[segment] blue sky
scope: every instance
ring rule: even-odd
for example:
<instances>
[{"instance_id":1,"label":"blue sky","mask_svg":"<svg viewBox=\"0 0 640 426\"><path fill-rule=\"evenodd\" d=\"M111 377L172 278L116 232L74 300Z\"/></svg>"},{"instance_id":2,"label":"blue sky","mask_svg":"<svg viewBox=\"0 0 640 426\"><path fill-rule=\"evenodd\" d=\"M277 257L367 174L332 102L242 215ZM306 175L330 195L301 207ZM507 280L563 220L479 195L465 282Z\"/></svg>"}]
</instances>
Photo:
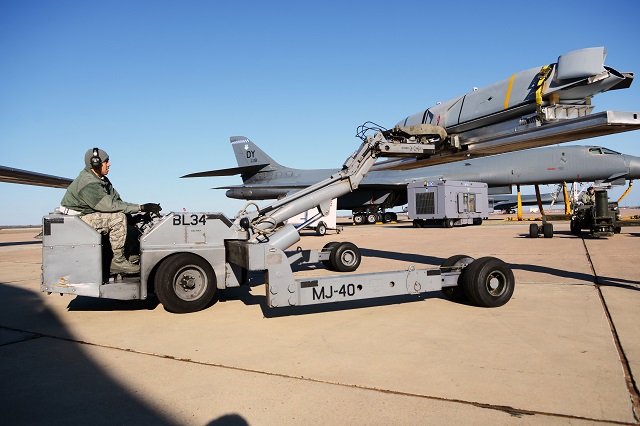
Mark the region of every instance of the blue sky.
<instances>
[{"instance_id":1,"label":"blue sky","mask_svg":"<svg viewBox=\"0 0 640 426\"><path fill-rule=\"evenodd\" d=\"M66 1L2 0L0 4L0 165L74 178L83 167L84 151L98 145L112 157L109 177L126 202L161 202L164 211L220 211L233 216L245 203L225 198L224 191L209 188L240 183L240 177L180 179L181 174L236 166L228 137L241 134L250 138L279 162L297 168L337 168L360 145L355 136L356 127L369 119L388 128L410 114L500 80L522 70L555 62L559 55L585 47L604 46L608 51L606 64L621 71L640 72L640 2L629 0L607 5L599 1L565 1L554 4L501 2L410 2L351 1L295 2L153 1ZM36 224L60 202L65 190L0 183L0 225ZM640 111L640 85L637 81L630 89L598 95L592 100L596 110ZM632 132L578 142L603 145L621 152L640 156L640 133ZM634 189L624 203L640 205L640 189Z\"/></svg>"}]
</instances>

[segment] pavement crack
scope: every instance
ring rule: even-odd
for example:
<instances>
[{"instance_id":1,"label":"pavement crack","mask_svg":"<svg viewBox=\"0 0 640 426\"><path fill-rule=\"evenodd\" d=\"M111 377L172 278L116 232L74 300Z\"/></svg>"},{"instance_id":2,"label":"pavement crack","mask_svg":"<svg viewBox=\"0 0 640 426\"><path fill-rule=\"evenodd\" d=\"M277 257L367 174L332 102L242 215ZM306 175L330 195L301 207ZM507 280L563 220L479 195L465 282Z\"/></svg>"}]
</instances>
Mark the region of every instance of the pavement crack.
<instances>
[{"instance_id":1,"label":"pavement crack","mask_svg":"<svg viewBox=\"0 0 640 426\"><path fill-rule=\"evenodd\" d=\"M13 329L11 328L0 326L0 330L5 330L16 333L20 333L20 336L12 339L9 339L5 342L0 342L0 347L12 345L24 342L29 341L43 337L43 336L37 333Z\"/></svg>"},{"instance_id":2,"label":"pavement crack","mask_svg":"<svg viewBox=\"0 0 640 426\"><path fill-rule=\"evenodd\" d=\"M603 309L604 313L609 325L612 336L624 374L625 381L629 394L632 406L632 413L636 422L640 422L640 392L637 384L633 376L628 358L622 346L616 327L614 323L609 309L601 289L603 285L600 281L594 266L587 246L584 237L582 240L588 262L591 268L594 278L595 287Z\"/></svg>"},{"instance_id":3,"label":"pavement crack","mask_svg":"<svg viewBox=\"0 0 640 426\"><path fill-rule=\"evenodd\" d=\"M204 366L222 368L230 370L303 381L382 393L386 394L419 398L437 401L461 404L484 409L497 410L518 418L527 415L536 415L548 417L590 421L595 423L629 425L638 425L637 416L635 423L593 418L582 416L517 408L508 406L449 398L410 392L378 388L372 386L352 384L301 376L265 371L261 370L202 361L143 351L130 348L106 345L79 340L69 337L64 337L31 332L24 330L0 326L1 329L30 334L34 337L22 341L45 337L77 344L97 347L132 353L181 362Z\"/></svg>"}]
</instances>

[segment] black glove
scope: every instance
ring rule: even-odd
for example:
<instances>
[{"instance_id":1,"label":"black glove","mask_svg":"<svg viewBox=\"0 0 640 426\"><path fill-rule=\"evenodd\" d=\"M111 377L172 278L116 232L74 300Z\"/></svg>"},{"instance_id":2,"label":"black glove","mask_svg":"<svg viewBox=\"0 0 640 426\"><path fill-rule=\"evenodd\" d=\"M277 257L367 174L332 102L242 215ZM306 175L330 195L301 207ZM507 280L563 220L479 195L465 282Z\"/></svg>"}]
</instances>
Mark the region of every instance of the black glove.
<instances>
[{"instance_id":1,"label":"black glove","mask_svg":"<svg viewBox=\"0 0 640 426\"><path fill-rule=\"evenodd\" d=\"M160 205L161 204L151 203L148 203L141 205L141 211L144 212L148 212L153 213L157 215L159 215L162 209Z\"/></svg>"}]
</instances>

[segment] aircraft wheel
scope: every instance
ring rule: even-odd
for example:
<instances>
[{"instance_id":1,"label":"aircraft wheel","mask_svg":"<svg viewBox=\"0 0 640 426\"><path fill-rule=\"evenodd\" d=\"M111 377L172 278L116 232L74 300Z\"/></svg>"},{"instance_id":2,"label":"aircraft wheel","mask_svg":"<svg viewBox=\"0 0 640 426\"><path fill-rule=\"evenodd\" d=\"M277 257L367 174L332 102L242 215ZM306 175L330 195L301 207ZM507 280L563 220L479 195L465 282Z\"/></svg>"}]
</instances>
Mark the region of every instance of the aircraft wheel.
<instances>
[{"instance_id":1,"label":"aircraft wheel","mask_svg":"<svg viewBox=\"0 0 640 426\"><path fill-rule=\"evenodd\" d=\"M353 215L353 220L354 224L359 225L364 223L365 221L365 215L360 213L358 213Z\"/></svg>"},{"instance_id":2,"label":"aircraft wheel","mask_svg":"<svg viewBox=\"0 0 640 426\"><path fill-rule=\"evenodd\" d=\"M545 223L543 226L543 232L544 238L552 238L553 236L553 225L549 223Z\"/></svg>"},{"instance_id":3,"label":"aircraft wheel","mask_svg":"<svg viewBox=\"0 0 640 426\"><path fill-rule=\"evenodd\" d=\"M385 224L386 223L390 222L394 220L393 215L393 213L387 212L383 214L382 220Z\"/></svg>"},{"instance_id":4,"label":"aircraft wheel","mask_svg":"<svg viewBox=\"0 0 640 426\"><path fill-rule=\"evenodd\" d=\"M539 233L539 229L537 224L530 224L529 229L529 234L530 238L537 238Z\"/></svg>"},{"instance_id":5,"label":"aircraft wheel","mask_svg":"<svg viewBox=\"0 0 640 426\"><path fill-rule=\"evenodd\" d=\"M329 269L339 272L350 272L354 271L359 267L361 260L361 254L359 249L355 244L348 242L343 242L332 246L329 260L331 268Z\"/></svg>"},{"instance_id":6,"label":"aircraft wheel","mask_svg":"<svg viewBox=\"0 0 640 426\"><path fill-rule=\"evenodd\" d=\"M373 213L370 213L366 215L366 222L369 224L375 224L377 220L377 214Z\"/></svg>"},{"instance_id":7,"label":"aircraft wheel","mask_svg":"<svg viewBox=\"0 0 640 426\"><path fill-rule=\"evenodd\" d=\"M498 307L503 305L509 301L512 296L515 285L515 281L513 273L511 269L506 263L499 259L492 257L483 257L474 261L466 268L462 277L464 292L473 304L482 307Z\"/></svg>"},{"instance_id":8,"label":"aircraft wheel","mask_svg":"<svg viewBox=\"0 0 640 426\"><path fill-rule=\"evenodd\" d=\"M316 233L318 236L322 236L326 235L327 229L327 225L322 221L321 221L317 224L316 229Z\"/></svg>"},{"instance_id":9,"label":"aircraft wheel","mask_svg":"<svg viewBox=\"0 0 640 426\"><path fill-rule=\"evenodd\" d=\"M464 274L464 270L463 273L459 276L458 281L458 285L454 287L445 287L441 289L442 293L449 299L453 301L464 301L468 299L464 291L463 281L462 278ZM441 265L441 268L445 268L453 266L460 266L467 265L473 262L475 259L466 255L454 255L445 260Z\"/></svg>"},{"instance_id":10,"label":"aircraft wheel","mask_svg":"<svg viewBox=\"0 0 640 426\"><path fill-rule=\"evenodd\" d=\"M204 259L192 253L180 253L169 257L160 264L156 273L155 284L155 291L159 300L167 311L177 313L186 313L199 311L207 307L213 298L216 290L215 274L210 264Z\"/></svg>"}]
</instances>

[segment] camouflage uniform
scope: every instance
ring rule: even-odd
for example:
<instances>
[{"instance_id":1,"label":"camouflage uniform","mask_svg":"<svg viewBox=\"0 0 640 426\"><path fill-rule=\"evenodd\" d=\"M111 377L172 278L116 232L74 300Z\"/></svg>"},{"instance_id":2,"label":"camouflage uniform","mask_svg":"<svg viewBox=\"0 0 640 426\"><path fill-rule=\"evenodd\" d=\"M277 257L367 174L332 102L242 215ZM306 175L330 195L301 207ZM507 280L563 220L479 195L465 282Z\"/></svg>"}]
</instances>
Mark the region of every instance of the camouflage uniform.
<instances>
[{"instance_id":1,"label":"camouflage uniform","mask_svg":"<svg viewBox=\"0 0 640 426\"><path fill-rule=\"evenodd\" d=\"M584 192L581 196L581 202L584 204L595 204L595 193L591 194L587 191L588 192Z\"/></svg>"},{"instance_id":2,"label":"camouflage uniform","mask_svg":"<svg viewBox=\"0 0 640 426\"><path fill-rule=\"evenodd\" d=\"M126 213L134 213L142 210L139 204L124 202L107 177L98 177L88 165L70 185L61 202L62 207L68 208L79 213L82 220L104 235L108 235L114 255L114 262L118 263L124 261L124 251L127 234L127 224ZM122 272L112 263L112 272Z\"/></svg>"},{"instance_id":3,"label":"camouflage uniform","mask_svg":"<svg viewBox=\"0 0 640 426\"><path fill-rule=\"evenodd\" d=\"M108 235L111 246L114 253L124 249L127 233L127 220L125 214L121 212L110 213L96 212L85 215L81 215L80 218L81 219L100 233L104 235Z\"/></svg>"}]
</instances>

